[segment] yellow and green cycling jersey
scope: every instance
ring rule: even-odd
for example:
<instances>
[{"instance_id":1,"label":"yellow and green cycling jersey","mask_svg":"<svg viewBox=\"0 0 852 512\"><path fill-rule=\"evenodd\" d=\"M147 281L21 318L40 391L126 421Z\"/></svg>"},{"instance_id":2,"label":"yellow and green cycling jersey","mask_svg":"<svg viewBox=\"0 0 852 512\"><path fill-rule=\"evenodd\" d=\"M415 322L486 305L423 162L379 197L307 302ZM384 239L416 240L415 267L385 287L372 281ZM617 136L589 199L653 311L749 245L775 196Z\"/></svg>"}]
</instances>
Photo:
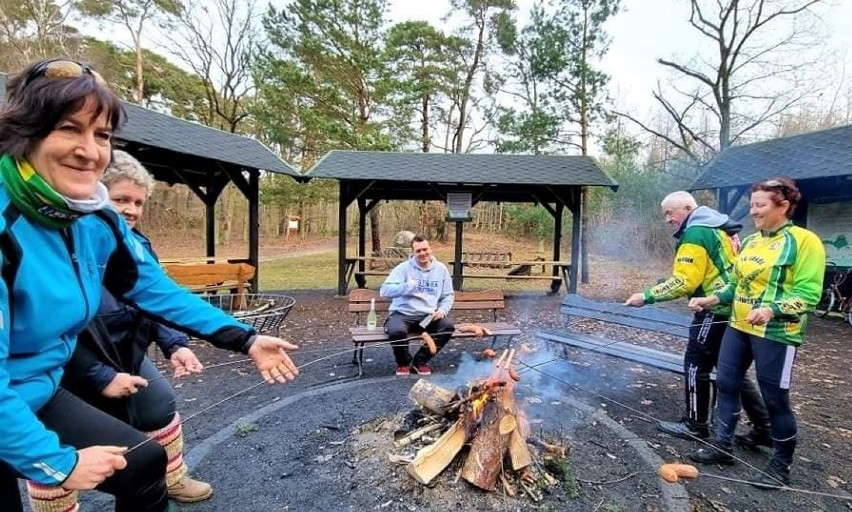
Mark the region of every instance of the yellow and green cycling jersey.
<instances>
[{"instance_id":1,"label":"yellow and green cycling jersey","mask_svg":"<svg viewBox=\"0 0 852 512\"><path fill-rule=\"evenodd\" d=\"M807 324L807 313L813 309L821 297L825 265L825 249L820 239L812 232L789 222L776 231L768 233L758 232L744 239L742 250L737 258L729 285L716 293L722 303L734 305L730 325L738 330L782 343L799 346L802 342L802 336ZM744 321L752 309L769 307L773 312L773 317L766 325L753 325Z\"/></svg>"},{"instance_id":2,"label":"yellow and green cycling jersey","mask_svg":"<svg viewBox=\"0 0 852 512\"><path fill-rule=\"evenodd\" d=\"M711 227L703 225L693 225L686 228L678 242L671 276L643 292L645 302L649 304L684 297L705 297L725 287L735 257L736 251L732 237L722 227ZM730 305L720 305L712 309L713 314L730 315Z\"/></svg>"}]
</instances>

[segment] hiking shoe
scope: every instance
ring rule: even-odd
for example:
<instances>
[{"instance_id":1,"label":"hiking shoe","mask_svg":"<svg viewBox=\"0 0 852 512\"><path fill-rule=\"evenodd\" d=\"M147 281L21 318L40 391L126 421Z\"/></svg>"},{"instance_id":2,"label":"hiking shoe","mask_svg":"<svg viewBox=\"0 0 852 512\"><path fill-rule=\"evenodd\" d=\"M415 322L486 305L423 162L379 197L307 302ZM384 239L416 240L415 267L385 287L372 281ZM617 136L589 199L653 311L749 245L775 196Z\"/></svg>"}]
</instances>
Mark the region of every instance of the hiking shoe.
<instances>
[{"instance_id":1,"label":"hiking shoe","mask_svg":"<svg viewBox=\"0 0 852 512\"><path fill-rule=\"evenodd\" d=\"M183 503L194 503L209 499L213 492L211 485L207 483L192 478L188 476L184 476L179 481L168 488L168 497L173 500Z\"/></svg>"},{"instance_id":2,"label":"hiking shoe","mask_svg":"<svg viewBox=\"0 0 852 512\"><path fill-rule=\"evenodd\" d=\"M780 462L773 457L764 468L757 481L751 483L752 486L764 490L776 490L790 485L790 467Z\"/></svg>"},{"instance_id":3,"label":"hiking shoe","mask_svg":"<svg viewBox=\"0 0 852 512\"><path fill-rule=\"evenodd\" d=\"M427 376L432 375L432 369L430 365L423 363L425 364L412 365L412 370L419 375L423 376Z\"/></svg>"},{"instance_id":4,"label":"hiking shoe","mask_svg":"<svg viewBox=\"0 0 852 512\"><path fill-rule=\"evenodd\" d=\"M408 365L403 365L405 366L398 366L395 372L396 376L409 376L410 374L410 369Z\"/></svg>"},{"instance_id":5,"label":"hiking shoe","mask_svg":"<svg viewBox=\"0 0 852 512\"><path fill-rule=\"evenodd\" d=\"M716 441L710 441L703 447L688 454L688 457L693 461L704 464L734 465L735 460L732 454L732 448L722 446Z\"/></svg>"},{"instance_id":6,"label":"hiking shoe","mask_svg":"<svg viewBox=\"0 0 852 512\"><path fill-rule=\"evenodd\" d=\"M707 439L709 436L709 431L707 427L697 427L683 420L676 422L659 422L657 426L660 431L675 437L683 439Z\"/></svg>"},{"instance_id":7,"label":"hiking shoe","mask_svg":"<svg viewBox=\"0 0 852 512\"><path fill-rule=\"evenodd\" d=\"M754 451L759 451L761 446L772 448L773 446L772 440L769 431L763 429L759 430L753 428L744 434L736 434L734 437L734 443L738 446Z\"/></svg>"}]
</instances>

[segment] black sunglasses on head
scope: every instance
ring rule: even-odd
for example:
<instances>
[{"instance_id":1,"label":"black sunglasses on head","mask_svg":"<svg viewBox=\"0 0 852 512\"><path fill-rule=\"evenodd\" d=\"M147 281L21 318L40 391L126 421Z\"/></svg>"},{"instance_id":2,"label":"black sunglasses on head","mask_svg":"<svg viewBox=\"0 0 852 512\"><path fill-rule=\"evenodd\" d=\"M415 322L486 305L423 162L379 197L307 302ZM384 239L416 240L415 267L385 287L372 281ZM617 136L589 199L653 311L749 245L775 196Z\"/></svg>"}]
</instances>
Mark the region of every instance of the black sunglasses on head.
<instances>
[{"instance_id":1,"label":"black sunglasses on head","mask_svg":"<svg viewBox=\"0 0 852 512\"><path fill-rule=\"evenodd\" d=\"M24 88L41 76L48 78L77 78L86 75L92 76L99 85L106 87L107 83L99 73L94 70L87 64L66 59L54 59L44 61L35 66L27 75L24 80Z\"/></svg>"}]
</instances>

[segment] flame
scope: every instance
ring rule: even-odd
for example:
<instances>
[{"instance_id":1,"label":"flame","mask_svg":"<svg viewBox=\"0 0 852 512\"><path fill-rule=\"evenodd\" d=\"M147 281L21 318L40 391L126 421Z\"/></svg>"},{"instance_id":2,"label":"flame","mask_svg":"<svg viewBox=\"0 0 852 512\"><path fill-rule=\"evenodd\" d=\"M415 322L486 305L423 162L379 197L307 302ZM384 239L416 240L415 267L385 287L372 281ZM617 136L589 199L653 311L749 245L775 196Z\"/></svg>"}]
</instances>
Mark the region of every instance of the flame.
<instances>
[{"instance_id":1,"label":"flame","mask_svg":"<svg viewBox=\"0 0 852 512\"><path fill-rule=\"evenodd\" d=\"M471 401L471 415L473 420L477 422L480 420L486 404L491 395L487 392L486 392L479 397Z\"/></svg>"}]
</instances>

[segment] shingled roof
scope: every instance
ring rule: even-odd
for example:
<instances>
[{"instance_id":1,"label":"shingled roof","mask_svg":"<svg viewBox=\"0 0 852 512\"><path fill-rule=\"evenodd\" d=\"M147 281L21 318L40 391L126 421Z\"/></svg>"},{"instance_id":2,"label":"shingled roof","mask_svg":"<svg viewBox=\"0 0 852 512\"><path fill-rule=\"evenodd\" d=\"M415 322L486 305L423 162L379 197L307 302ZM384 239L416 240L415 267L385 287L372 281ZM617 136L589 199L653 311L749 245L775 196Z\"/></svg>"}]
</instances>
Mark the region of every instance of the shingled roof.
<instances>
[{"instance_id":1,"label":"shingled roof","mask_svg":"<svg viewBox=\"0 0 852 512\"><path fill-rule=\"evenodd\" d=\"M581 156L490 154L471 154L379 152L332 150L321 159L304 175L313 178L328 178L344 180L372 180L414 182L432 182L474 184L481 183L531 185L606 186L616 189L619 185L601 169L592 158Z\"/></svg>"},{"instance_id":2,"label":"shingled roof","mask_svg":"<svg viewBox=\"0 0 852 512\"><path fill-rule=\"evenodd\" d=\"M219 161L243 167L268 171L293 176L301 176L297 171L279 158L259 141L237 134L222 131L139 106L131 103L123 102L128 118L122 129L114 137L119 141L130 142L140 145L154 147L190 156ZM0 73L0 103L5 96L5 86L7 77L4 73Z\"/></svg>"},{"instance_id":3,"label":"shingled roof","mask_svg":"<svg viewBox=\"0 0 852 512\"><path fill-rule=\"evenodd\" d=\"M133 104L124 102L124 106L128 116L126 124L116 135L117 139L155 147L189 155L225 162L240 166L294 176L301 176L296 170L283 161L257 140L237 134L230 133L161 113Z\"/></svg>"},{"instance_id":4,"label":"shingled roof","mask_svg":"<svg viewBox=\"0 0 852 512\"><path fill-rule=\"evenodd\" d=\"M728 148L712 160L691 186L692 190L710 189L748 185L772 176L787 176L797 181L824 178L847 176L852 175L852 125L846 126Z\"/></svg>"}]
</instances>

